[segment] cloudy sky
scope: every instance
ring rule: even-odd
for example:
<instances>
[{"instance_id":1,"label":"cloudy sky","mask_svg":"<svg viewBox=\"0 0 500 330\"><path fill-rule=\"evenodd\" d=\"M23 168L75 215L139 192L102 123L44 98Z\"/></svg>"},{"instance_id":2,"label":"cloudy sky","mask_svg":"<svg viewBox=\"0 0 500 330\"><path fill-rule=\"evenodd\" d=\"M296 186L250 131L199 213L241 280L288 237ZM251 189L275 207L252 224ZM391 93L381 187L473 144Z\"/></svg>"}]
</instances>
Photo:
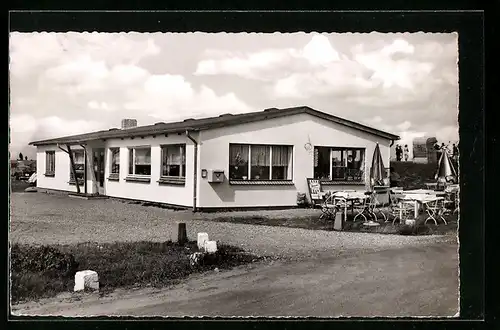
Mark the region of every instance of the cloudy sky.
<instances>
[{"instance_id":1,"label":"cloudy sky","mask_svg":"<svg viewBox=\"0 0 500 330\"><path fill-rule=\"evenodd\" d=\"M14 158L20 151L32 158L36 149L26 146L30 141L120 126L120 118L136 118L141 125L221 114L260 111L266 108L304 105L400 135L404 144L419 136L436 136L439 141L458 141L458 57L457 34L408 34L308 34L304 33L284 34L211 34L199 33L179 34L157 33L10 33L10 110L11 152Z\"/></svg>"}]
</instances>

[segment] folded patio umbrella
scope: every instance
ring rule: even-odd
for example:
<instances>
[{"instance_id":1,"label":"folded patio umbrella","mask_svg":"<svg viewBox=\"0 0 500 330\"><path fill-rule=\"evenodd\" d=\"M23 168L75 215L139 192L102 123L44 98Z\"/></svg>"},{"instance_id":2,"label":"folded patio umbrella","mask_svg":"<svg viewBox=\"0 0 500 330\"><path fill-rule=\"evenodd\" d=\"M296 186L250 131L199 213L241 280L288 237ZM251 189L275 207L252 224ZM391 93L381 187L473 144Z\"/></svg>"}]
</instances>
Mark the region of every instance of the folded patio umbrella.
<instances>
[{"instance_id":1,"label":"folded patio umbrella","mask_svg":"<svg viewBox=\"0 0 500 330\"><path fill-rule=\"evenodd\" d=\"M383 159L380 150L379 144L377 143L374 151L370 172L370 180L371 186L382 184L383 180L386 176L385 169L383 162Z\"/></svg>"},{"instance_id":2,"label":"folded patio umbrella","mask_svg":"<svg viewBox=\"0 0 500 330\"><path fill-rule=\"evenodd\" d=\"M438 164L438 168L435 177L436 180L440 178L443 178L447 180L452 179L457 179L457 175L452 163L446 150L442 150L441 156L439 161Z\"/></svg>"}]
</instances>

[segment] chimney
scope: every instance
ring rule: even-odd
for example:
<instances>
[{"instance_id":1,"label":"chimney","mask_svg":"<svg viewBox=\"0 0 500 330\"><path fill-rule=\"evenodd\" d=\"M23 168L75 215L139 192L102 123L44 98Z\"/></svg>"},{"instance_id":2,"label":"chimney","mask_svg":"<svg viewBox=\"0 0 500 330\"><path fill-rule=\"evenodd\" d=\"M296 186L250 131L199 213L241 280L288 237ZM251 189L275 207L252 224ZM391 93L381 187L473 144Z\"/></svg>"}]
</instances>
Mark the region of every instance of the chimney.
<instances>
[{"instance_id":1,"label":"chimney","mask_svg":"<svg viewBox=\"0 0 500 330\"><path fill-rule=\"evenodd\" d=\"M135 119L122 119L121 124L121 128L123 129L127 129L137 127L137 120Z\"/></svg>"}]
</instances>

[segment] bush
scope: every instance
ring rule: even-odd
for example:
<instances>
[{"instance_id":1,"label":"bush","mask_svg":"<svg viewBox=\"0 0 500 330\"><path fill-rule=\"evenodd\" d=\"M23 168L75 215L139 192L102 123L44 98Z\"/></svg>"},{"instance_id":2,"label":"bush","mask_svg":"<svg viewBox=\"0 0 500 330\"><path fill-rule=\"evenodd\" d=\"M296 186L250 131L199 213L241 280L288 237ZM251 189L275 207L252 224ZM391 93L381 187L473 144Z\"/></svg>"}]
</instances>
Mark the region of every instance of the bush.
<instances>
[{"instance_id":1,"label":"bush","mask_svg":"<svg viewBox=\"0 0 500 330\"><path fill-rule=\"evenodd\" d=\"M297 203L298 207L300 207L304 208L308 207L308 203L307 196L305 193L297 193Z\"/></svg>"},{"instance_id":2,"label":"bush","mask_svg":"<svg viewBox=\"0 0 500 330\"><path fill-rule=\"evenodd\" d=\"M26 245L13 245L11 249L11 294L13 302L25 299L34 299L42 297L52 296L60 292L72 290L74 283L74 276L77 271L89 269L97 272L99 276L100 291L109 291L118 287L153 285L157 287L168 285L197 271L202 271L214 267L227 268L254 261L256 257L243 254L241 248L220 244L217 253L209 255L205 258L200 266L194 268L190 265L189 256L192 252L198 251L196 242L191 242L181 245L168 241L166 242L143 242L100 244L88 243L66 246L46 246L34 247Z\"/></svg>"},{"instance_id":3,"label":"bush","mask_svg":"<svg viewBox=\"0 0 500 330\"><path fill-rule=\"evenodd\" d=\"M63 253L54 247L48 246L40 246L36 247L28 246L21 246L16 244L11 247L11 296L13 301L17 301L23 298L34 298L45 295L53 295L58 292L64 291L70 289L73 277L78 268L78 264L75 259L74 255L70 253Z\"/></svg>"},{"instance_id":4,"label":"bush","mask_svg":"<svg viewBox=\"0 0 500 330\"><path fill-rule=\"evenodd\" d=\"M218 243L218 250L214 253L206 253L202 254L198 262L197 267L204 270L213 268L215 265L219 268L230 268L238 265L252 262L257 260L261 258L254 255L244 253L244 250L237 247L230 246L223 244Z\"/></svg>"},{"instance_id":5,"label":"bush","mask_svg":"<svg viewBox=\"0 0 500 330\"><path fill-rule=\"evenodd\" d=\"M13 272L39 272L47 275L54 274L63 277L72 276L78 267L78 264L75 260L73 253L62 253L56 248L49 246L43 246L23 248L23 250L17 243L11 247L11 266Z\"/></svg>"},{"instance_id":6,"label":"bush","mask_svg":"<svg viewBox=\"0 0 500 330\"><path fill-rule=\"evenodd\" d=\"M414 225L406 225L406 224L399 227L399 234L404 235L427 235L432 233L432 231L429 225L425 224L425 217L420 217L416 220Z\"/></svg>"}]
</instances>

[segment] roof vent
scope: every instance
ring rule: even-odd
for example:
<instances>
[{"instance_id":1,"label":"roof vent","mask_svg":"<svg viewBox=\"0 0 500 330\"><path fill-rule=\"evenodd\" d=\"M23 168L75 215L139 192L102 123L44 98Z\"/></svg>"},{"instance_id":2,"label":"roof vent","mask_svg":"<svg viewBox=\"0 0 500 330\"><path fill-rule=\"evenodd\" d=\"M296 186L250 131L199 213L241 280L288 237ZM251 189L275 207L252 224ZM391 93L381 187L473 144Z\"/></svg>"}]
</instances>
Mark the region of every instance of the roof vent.
<instances>
[{"instance_id":1,"label":"roof vent","mask_svg":"<svg viewBox=\"0 0 500 330\"><path fill-rule=\"evenodd\" d=\"M279 110L278 108L269 108L267 109L263 110L266 112L267 112Z\"/></svg>"},{"instance_id":2,"label":"roof vent","mask_svg":"<svg viewBox=\"0 0 500 330\"><path fill-rule=\"evenodd\" d=\"M230 113L227 113L219 115L219 117L225 117L232 116L234 115Z\"/></svg>"},{"instance_id":3,"label":"roof vent","mask_svg":"<svg viewBox=\"0 0 500 330\"><path fill-rule=\"evenodd\" d=\"M122 119L121 124L121 128L123 129L127 129L137 127L137 120L135 119Z\"/></svg>"},{"instance_id":4,"label":"roof vent","mask_svg":"<svg viewBox=\"0 0 500 330\"><path fill-rule=\"evenodd\" d=\"M166 123L163 122L158 122L153 125L162 125Z\"/></svg>"},{"instance_id":5,"label":"roof vent","mask_svg":"<svg viewBox=\"0 0 500 330\"><path fill-rule=\"evenodd\" d=\"M183 120L183 122L193 121L196 119L190 118Z\"/></svg>"},{"instance_id":6,"label":"roof vent","mask_svg":"<svg viewBox=\"0 0 500 330\"><path fill-rule=\"evenodd\" d=\"M120 129L118 128L113 128L109 129L109 131L115 131Z\"/></svg>"}]
</instances>

